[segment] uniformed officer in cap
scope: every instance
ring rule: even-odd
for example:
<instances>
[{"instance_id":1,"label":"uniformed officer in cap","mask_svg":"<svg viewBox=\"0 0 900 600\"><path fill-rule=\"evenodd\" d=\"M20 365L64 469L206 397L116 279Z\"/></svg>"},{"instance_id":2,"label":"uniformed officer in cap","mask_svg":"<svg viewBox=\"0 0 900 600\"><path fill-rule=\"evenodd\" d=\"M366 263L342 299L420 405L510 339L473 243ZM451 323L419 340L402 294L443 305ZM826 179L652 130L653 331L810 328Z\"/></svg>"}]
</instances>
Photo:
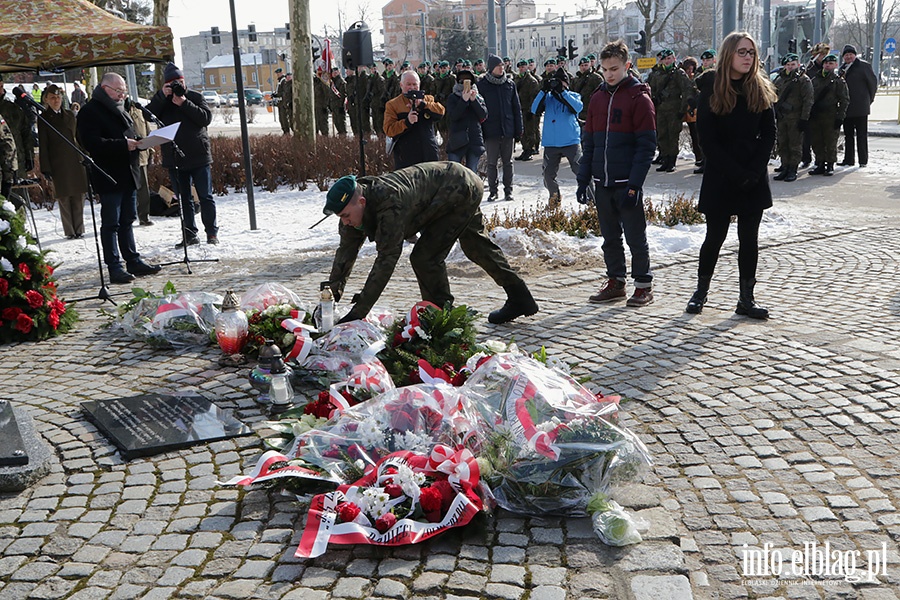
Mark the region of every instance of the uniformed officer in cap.
<instances>
[{"instance_id":1,"label":"uniformed officer in cap","mask_svg":"<svg viewBox=\"0 0 900 600\"><path fill-rule=\"evenodd\" d=\"M781 172L773 179L789 182L797 180L797 172L802 156L803 134L807 131L813 100L813 85L801 67L798 54L788 53L781 60L783 66L773 82L779 98L774 107L777 119L777 143L778 153L781 159Z\"/></svg>"},{"instance_id":2,"label":"uniformed officer in cap","mask_svg":"<svg viewBox=\"0 0 900 600\"><path fill-rule=\"evenodd\" d=\"M578 117L583 121L586 117L587 112L591 97L604 80L600 75L590 69L590 59L587 57L582 57L579 61L579 71L572 79L570 87L571 91L575 92L580 94L583 104L583 108Z\"/></svg>"},{"instance_id":3,"label":"uniformed officer in cap","mask_svg":"<svg viewBox=\"0 0 900 600\"><path fill-rule=\"evenodd\" d=\"M541 84L528 67L528 62L520 59L517 64L518 72L514 79L521 106L523 107L523 133L521 138L522 152L514 160L529 161L537 153L540 146L540 118L532 113L529 109L541 88Z\"/></svg>"},{"instance_id":4,"label":"uniformed officer in cap","mask_svg":"<svg viewBox=\"0 0 900 600\"><path fill-rule=\"evenodd\" d=\"M828 54L823 60L823 70L812 79L814 99L810 120L809 132L813 152L815 156L816 167L808 172L812 175L822 174L828 176L832 175L837 158L837 144L839 131L844 120L850 103L849 91L845 80L837 73L838 59L836 54Z\"/></svg>"},{"instance_id":5,"label":"uniformed officer in cap","mask_svg":"<svg viewBox=\"0 0 900 600\"><path fill-rule=\"evenodd\" d=\"M714 70L716 65L716 51L713 49L706 49L700 56L701 64L697 71L697 75L707 71Z\"/></svg>"},{"instance_id":6,"label":"uniformed officer in cap","mask_svg":"<svg viewBox=\"0 0 900 600\"><path fill-rule=\"evenodd\" d=\"M285 76L283 69L280 67L275 70L278 81L275 90L272 95L277 101L279 122L283 132L286 136L291 133L292 105L293 91L291 83Z\"/></svg>"},{"instance_id":7,"label":"uniformed officer in cap","mask_svg":"<svg viewBox=\"0 0 900 600\"><path fill-rule=\"evenodd\" d=\"M471 170L455 162L428 162L402 169L383 175L358 178L348 176L340 178L328 192L324 212L340 216L340 244L335 256L329 280L337 300L341 297L365 238L375 241L377 254L362 291L353 298L353 307L341 322L363 319L379 298L391 277L401 255L404 239L421 234L410 255L410 261L419 285L422 299L442 307L455 300L450 290L445 260L457 241L465 255L506 291L508 298L503 307L489 314L490 323L503 323L538 312L538 306L525 283L511 268L501 250L485 233L480 205L484 189L482 179Z\"/></svg>"},{"instance_id":8,"label":"uniformed officer in cap","mask_svg":"<svg viewBox=\"0 0 900 600\"><path fill-rule=\"evenodd\" d=\"M698 94L691 81L682 69L675 64L676 59L672 49L664 49L660 52L662 69L655 77L651 86L651 96L656 107L657 132L659 148L663 161L657 171L664 172L674 172L678 153L679 139L682 128L682 118L689 108L689 101Z\"/></svg>"}]
</instances>

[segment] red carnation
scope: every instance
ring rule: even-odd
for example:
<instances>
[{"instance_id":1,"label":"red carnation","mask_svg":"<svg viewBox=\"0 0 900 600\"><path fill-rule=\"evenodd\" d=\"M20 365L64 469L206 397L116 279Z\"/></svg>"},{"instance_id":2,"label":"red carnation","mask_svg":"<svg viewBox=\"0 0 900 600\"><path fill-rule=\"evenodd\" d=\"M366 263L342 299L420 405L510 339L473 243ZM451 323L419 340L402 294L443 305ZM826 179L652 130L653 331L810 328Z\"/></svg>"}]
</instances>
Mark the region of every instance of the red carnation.
<instances>
[{"instance_id":1,"label":"red carnation","mask_svg":"<svg viewBox=\"0 0 900 600\"><path fill-rule=\"evenodd\" d=\"M441 508L442 512L446 512L450 507L457 493L448 481L444 480L441 480L434 483L431 487L439 492L441 499Z\"/></svg>"},{"instance_id":2,"label":"red carnation","mask_svg":"<svg viewBox=\"0 0 900 600\"><path fill-rule=\"evenodd\" d=\"M418 384L422 382L418 368L414 368L410 373L408 377L411 384Z\"/></svg>"},{"instance_id":3,"label":"red carnation","mask_svg":"<svg viewBox=\"0 0 900 600\"><path fill-rule=\"evenodd\" d=\"M44 264L46 265L43 265L46 275L47 279L48 278L52 276L54 272L54 268L49 264Z\"/></svg>"},{"instance_id":4,"label":"red carnation","mask_svg":"<svg viewBox=\"0 0 900 600\"><path fill-rule=\"evenodd\" d=\"M325 390L318 393L317 400L320 401L328 401L330 396L329 391Z\"/></svg>"},{"instance_id":5,"label":"red carnation","mask_svg":"<svg viewBox=\"0 0 900 600\"><path fill-rule=\"evenodd\" d=\"M34 290L28 290L25 294L26 299L28 303L31 308L37 308L41 307L44 303L44 298L41 293Z\"/></svg>"},{"instance_id":6,"label":"red carnation","mask_svg":"<svg viewBox=\"0 0 900 600\"><path fill-rule=\"evenodd\" d=\"M22 312L21 308L15 307L9 307L5 309L0 314L4 320L15 321Z\"/></svg>"},{"instance_id":7,"label":"red carnation","mask_svg":"<svg viewBox=\"0 0 900 600\"><path fill-rule=\"evenodd\" d=\"M31 273L30 269L27 264L23 262L18 265L18 269L23 276L26 281L31 280Z\"/></svg>"},{"instance_id":8,"label":"red carnation","mask_svg":"<svg viewBox=\"0 0 900 600\"><path fill-rule=\"evenodd\" d=\"M422 488L419 499L419 502L424 512L428 513L441 510L442 498L440 491L432 487Z\"/></svg>"},{"instance_id":9,"label":"red carnation","mask_svg":"<svg viewBox=\"0 0 900 600\"><path fill-rule=\"evenodd\" d=\"M397 520L396 516L392 513L388 512L376 520L375 525L376 529L381 533L385 533L389 530L396 524Z\"/></svg>"},{"instance_id":10,"label":"red carnation","mask_svg":"<svg viewBox=\"0 0 900 600\"><path fill-rule=\"evenodd\" d=\"M54 298L49 304L50 308L56 312L61 315L65 313L66 309L66 304L62 301L56 298Z\"/></svg>"},{"instance_id":11,"label":"red carnation","mask_svg":"<svg viewBox=\"0 0 900 600\"><path fill-rule=\"evenodd\" d=\"M19 331L24 334L30 333L33 327L33 320L26 314L22 313L17 316L16 320L16 324L15 328Z\"/></svg>"},{"instance_id":12,"label":"red carnation","mask_svg":"<svg viewBox=\"0 0 900 600\"><path fill-rule=\"evenodd\" d=\"M349 502L342 502L337 507L337 514L342 522L352 522L360 514L361 510L355 503Z\"/></svg>"},{"instance_id":13,"label":"red carnation","mask_svg":"<svg viewBox=\"0 0 900 600\"><path fill-rule=\"evenodd\" d=\"M327 451L323 452L323 457L333 458L338 459L336 458L341 458L342 454L340 449L337 445L333 445Z\"/></svg>"},{"instance_id":14,"label":"red carnation","mask_svg":"<svg viewBox=\"0 0 900 600\"><path fill-rule=\"evenodd\" d=\"M458 387L462 386L466 381L468 377L468 371L460 371L453 377L451 381L451 385Z\"/></svg>"},{"instance_id":15,"label":"red carnation","mask_svg":"<svg viewBox=\"0 0 900 600\"><path fill-rule=\"evenodd\" d=\"M401 486L397 484L389 484L384 487L384 491L391 498L397 498L404 494Z\"/></svg>"},{"instance_id":16,"label":"red carnation","mask_svg":"<svg viewBox=\"0 0 900 600\"><path fill-rule=\"evenodd\" d=\"M392 343L392 347L396 347L400 345L405 341L400 332L397 332L394 337Z\"/></svg>"},{"instance_id":17,"label":"red carnation","mask_svg":"<svg viewBox=\"0 0 900 600\"><path fill-rule=\"evenodd\" d=\"M8 292L9 286L8 280L4 278L0 278L0 295L6 296Z\"/></svg>"},{"instance_id":18,"label":"red carnation","mask_svg":"<svg viewBox=\"0 0 900 600\"><path fill-rule=\"evenodd\" d=\"M48 321L55 331L58 327L60 319L59 320L59 315L56 310L51 310L48 315Z\"/></svg>"}]
</instances>

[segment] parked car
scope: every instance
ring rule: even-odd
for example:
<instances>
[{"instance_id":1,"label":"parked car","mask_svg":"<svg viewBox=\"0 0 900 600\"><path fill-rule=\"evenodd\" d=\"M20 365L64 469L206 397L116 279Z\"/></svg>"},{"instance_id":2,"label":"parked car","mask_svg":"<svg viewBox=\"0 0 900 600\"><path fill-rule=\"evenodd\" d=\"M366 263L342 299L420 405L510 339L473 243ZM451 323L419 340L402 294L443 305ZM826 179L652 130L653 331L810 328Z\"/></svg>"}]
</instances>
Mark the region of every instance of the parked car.
<instances>
[{"instance_id":1,"label":"parked car","mask_svg":"<svg viewBox=\"0 0 900 600\"><path fill-rule=\"evenodd\" d=\"M212 90L202 90L202 95L206 101L209 106L221 107L223 103L223 99L216 91Z\"/></svg>"},{"instance_id":2,"label":"parked car","mask_svg":"<svg viewBox=\"0 0 900 600\"><path fill-rule=\"evenodd\" d=\"M263 101L263 94L259 89L255 88L245 88L244 90L245 102L249 105L261 105Z\"/></svg>"},{"instance_id":3,"label":"parked car","mask_svg":"<svg viewBox=\"0 0 900 600\"><path fill-rule=\"evenodd\" d=\"M226 102L227 106L234 107L238 106L239 102L238 101L238 95L235 91L235 93L231 93L227 94L226 98Z\"/></svg>"}]
</instances>

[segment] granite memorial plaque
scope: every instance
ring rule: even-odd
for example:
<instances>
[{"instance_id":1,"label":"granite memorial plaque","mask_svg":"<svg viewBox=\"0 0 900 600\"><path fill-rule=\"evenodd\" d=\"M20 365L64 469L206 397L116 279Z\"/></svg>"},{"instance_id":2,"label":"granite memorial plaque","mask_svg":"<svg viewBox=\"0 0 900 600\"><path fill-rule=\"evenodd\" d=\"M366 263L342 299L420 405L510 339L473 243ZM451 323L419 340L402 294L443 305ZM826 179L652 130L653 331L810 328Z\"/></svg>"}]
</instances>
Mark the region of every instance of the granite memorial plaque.
<instances>
[{"instance_id":1,"label":"granite memorial plaque","mask_svg":"<svg viewBox=\"0 0 900 600\"><path fill-rule=\"evenodd\" d=\"M82 407L88 417L120 450L125 460L182 448L197 444L250 434L250 428L232 417L229 411L225 411L201 395L173 395L149 394L134 397L82 402Z\"/></svg>"},{"instance_id":2,"label":"granite memorial plaque","mask_svg":"<svg viewBox=\"0 0 900 600\"><path fill-rule=\"evenodd\" d=\"M6 399L0 399L0 466L13 466L24 465L28 463L28 456L11 403Z\"/></svg>"}]
</instances>

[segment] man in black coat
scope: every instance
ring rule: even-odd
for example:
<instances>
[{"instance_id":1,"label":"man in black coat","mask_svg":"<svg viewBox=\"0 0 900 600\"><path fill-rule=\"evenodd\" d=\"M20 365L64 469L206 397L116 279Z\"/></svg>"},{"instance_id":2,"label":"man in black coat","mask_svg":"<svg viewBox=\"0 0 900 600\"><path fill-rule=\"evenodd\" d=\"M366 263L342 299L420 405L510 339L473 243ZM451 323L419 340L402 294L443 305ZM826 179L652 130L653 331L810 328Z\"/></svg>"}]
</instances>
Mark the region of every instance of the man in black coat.
<instances>
[{"instance_id":1,"label":"man in black coat","mask_svg":"<svg viewBox=\"0 0 900 600\"><path fill-rule=\"evenodd\" d=\"M212 113L200 92L186 89L183 73L174 63L168 63L164 69L164 88L157 92L147 106L165 125L180 123L174 142L182 153L177 155L171 143L163 145L163 166L168 168L175 192L180 195L184 225L184 238L177 246L199 244L198 231L195 221L191 185L195 187L200 204L201 217L209 244L218 244L216 213L216 206L212 193L211 170L212 157L207 127L211 123Z\"/></svg>"},{"instance_id":2,"label":"man in black coat","mask_svg":"<svg viewBox=\"0 0 900 600\"><path fill-rule=\"evenodd\" d=\"M132 225L137 215L136 190L140 181L139 150L132 119L124 108L124 101L127 91L124 79L116 73L106 73L93 92L91 98L77 114L77 135L81 144L94 160L114 181L94 170L91 174L93 189L100 196L101 210L100 235L104 258L112 283L129 283L137 276L158 273L161 266L145 264L136 249ZM122 267L121 259L125 259L126 269Z\"/></svg>"},{"instance_id":3,"label":"man in black coat","mask_svg":"<svg viewBox=\"0 0 900 600\"><path fill-rule=\"evenodd\" d=\"M509 201L513 200L512 191L513 169L512 156L515 143L522 135L524 127L520 101L513 79L504 70L502 61L499 56L490 55L487 65L488 71L477 83L478 91L484 99L488 115L486 120L481 123L487 156L487 171L489 187L489 201L498 200L498 182L497 161L501 160L503 164L503 181L505 200Z\"/></svg>"},{"instance_id":4,"label":"man in black coat","mask_svg":"<svg viewBox=\"0 0 900 600\"><path fill-rule=\"evenodd\" d=\"M865 167L868 161L867 128L867 122L870 108L877 91L877 79L872 68L871 64L858 58L855 47L851 45L846 45L842 52L843 63L840 69L840 73L844 78L848 87L850 98L850 103L843 124L845 139L845 157L839 166L854 166L854 136L858 150L860 167Z\"/></svg>"}]
</instances>

